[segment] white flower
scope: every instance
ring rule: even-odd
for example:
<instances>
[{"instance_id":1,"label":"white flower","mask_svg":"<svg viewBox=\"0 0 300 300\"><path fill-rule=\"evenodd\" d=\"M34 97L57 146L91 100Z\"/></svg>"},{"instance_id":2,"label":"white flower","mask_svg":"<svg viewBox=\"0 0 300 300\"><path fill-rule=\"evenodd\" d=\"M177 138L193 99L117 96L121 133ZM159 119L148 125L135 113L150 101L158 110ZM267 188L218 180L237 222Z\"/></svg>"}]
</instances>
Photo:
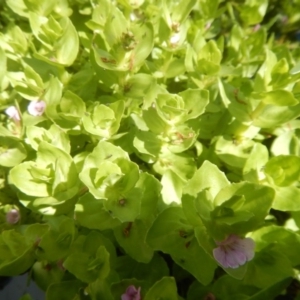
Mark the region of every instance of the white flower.
<instances>
[{"instance_id":1,"label":"white flower","mask_svg":"<svg viewBox=\"0 0 300 300\"><path fill-rule=\"evenodd\" d=\"M41 116L44 112L46 107L46 103L45 102L41 100L42 101L31 101L29 105L28 106L28 113L33 116Z\"/></svg>"},{"instance_id":2,"label":"white flower","mask_svg":"<svg viewBox=\"0 0 300 300\"><path fill-rule=\"evenodd\" d=\"M11 209L8 213L7 211L6 218L6 222L10 224L14 224L18 223L19 219L20 219L20 215L19 211L15 209Z\"/></svg>"},{"instance_id":3,"label":"white flower","mask_svg":"<svg viewBox=\"0 0 300 300\"><path fill-rule=\"evenodd\" d=\"M178 33L176 33L172 35L170 39L170 43L173 47L174 46L180 41L180 34Z\"/></svg>"},{"instance_id":4,"label":"white flower","mask_svg":"<svg viewBox=\"0 0 300 300\"><path fill-rule=\"evenodd\" d=\"M19 121L21 120L19 112L15 106L12 106L8 107L5 111L5 112L9 117L15 121Z\"/></svg>"}]
</instances>

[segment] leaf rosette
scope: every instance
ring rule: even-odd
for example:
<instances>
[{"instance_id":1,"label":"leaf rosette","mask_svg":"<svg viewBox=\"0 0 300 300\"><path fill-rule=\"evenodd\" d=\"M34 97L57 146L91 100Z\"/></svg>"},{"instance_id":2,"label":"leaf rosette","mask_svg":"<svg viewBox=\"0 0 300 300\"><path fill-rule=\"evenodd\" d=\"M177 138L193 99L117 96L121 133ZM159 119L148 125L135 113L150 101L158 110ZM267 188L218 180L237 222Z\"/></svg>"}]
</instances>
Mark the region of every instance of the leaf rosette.
<instances>
[{"instance_id":1,"label":"leaf rosette","mask_svg":"<svg viewBox=\"0 0 300 300\"><path fill-rule=\"evenodd\" d=\"M112 103L108 106L103 104L96 104L84 115L82 119L83 125L86 131L94 135L99 136L104 138L108 138L115 134L119 130L120 123L124 110L124 101L117 101Z\"/></svg>"},{"instance_id":2,"label":"leaf rosette","mask_svg":"<svg viewBox=\"0 0 300 300\"><path fill-rule=\"evenodd\" d=\"M68 200L72 199L78 192L78 176L75 165L71 157L64 151L51 145L46 142L41 142L38 147L37 156L36 161L27 161L12 168L9 174L9 182L21 192L19 196L23 204L24 205L33 210L37 210L45 214L52 214L59 213L59 208L63 209L62 212L65 212Z\"/></svg>"},{"instance_id":3,"label":"leaf rosette","mask_svg":"<svg viewBox=\"0 0 300 300\"><path fill-rule=\"evenodd\" d=\"M117 147L107 142L102 141L94 148L93 152L86 157L83 168L79 176L82 181L88 188L91 194L97 199L104 199L104 208L122 221L132 221L139 214L140 206L140 198L141 190L135 186L139 178L139 169L137 165L129 160L128 154L119 147Z\"/></svg>"},{"instance_id":4,"label":"leaf rosette","mask_svg":"<svg viewBox=\"0 0 300 300\"><path fill-rule=\"evenodd\" d=\"M173 94L159 94L156 101L156 107L158 115L166 122L171 125L173 125L186 122L188 120L194 119L200 116L204 112L205 108L209 101L209 95L208 91L204 90L196 89L189 89L183 92L182 92L177 95Z\"/></svg>"}]
</instances>

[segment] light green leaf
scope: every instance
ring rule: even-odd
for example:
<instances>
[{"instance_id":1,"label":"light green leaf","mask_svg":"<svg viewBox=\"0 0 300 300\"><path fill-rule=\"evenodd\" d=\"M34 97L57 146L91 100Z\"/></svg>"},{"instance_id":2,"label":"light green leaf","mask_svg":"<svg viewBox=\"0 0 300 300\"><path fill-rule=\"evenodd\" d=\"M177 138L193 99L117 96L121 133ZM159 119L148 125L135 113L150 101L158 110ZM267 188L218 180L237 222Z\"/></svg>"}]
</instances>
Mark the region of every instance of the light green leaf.
<instances>
[{"instance_id":1,"label":"light green leaf","mask_svg":"<svg viewBox=\"0 0 300 300\"><path fill-rule=\"evenodd\" d=\"M201 191L205 189L209 189L209 191L212 197L215 197L220 190L224 187L228 186L229 182L226 177L224 173L219 170L216 165L213 164L206 160L202 165L197 171L192 178L187 184L184 188L184 193L189 194L195 196Z\"/></svg>"},{"instance_id":2,"label":"light green leaf","mask_svg":"<svg viewBox=\"0 0 300 300\"><path fill-rule=\"evenodd\" d=\"M284 211L300 211L300 190L298 187L294 186L290 186L288 187L276 187L275 190L275 196L274 201L272 207L273 208L277 210Z\"/></svg>"},{"instance_id":3,"label":"light green leaf","mask_svg":"<svg viewBox=\"0 0 300 300\"><path fill-rule=\"evenodd\" d=\"M162 196L163 200L166 204L170 204L173 202L179 204L181 203L181 199L183 182L173 171L169 170L167 172L163 174L161 181L162 187Z\"/></svg>"},{"instance_id":4,"label":"light green leaf","mask_svg":"<svg viewBox=\"0 0 300 300\"><path fill-rule=\"evenodd\" d=\"M271 183L281 187L288 186L299 179L300 173L300 158L296 156L288 155L279 155L281 156L274 157L269 160L266 165L264 171Z\"/></svg>"},{"instance_id":5,"label":"light green leaf","mask_svg":"<svg viewBox=\"0 0 300 300\"><path fill-rule=\"evenodd\" d=\"M133 223L129 222L130 223L125 223L119 226L114 228L114 234L116 239L119 244L126 252L130 256L137 261L143 263L149 263L153 255L153 251L150 247L145 241L145 237L150 227L151 223L152 222L148 222L140 220L135 220Z\"/></svg>"},{"instance_id":6,"label":"light green leaf","mask_svg":"<svg viewBox=\"0 0 300 300\"><path fill-rule=\"evenodd\" d=\"M159 299L159 298L163 299L174 300L178 300L176 283L174 278L172 277L164 277L159 281L158 281L150 288L145 297L145 300Z\"/></svg>"},{"instance_id":7,"label":"light green leaf","mask_svg":"<svg viewBox=\"0 0 300 300\"><path fill-rule=\"evenodd\" d=\"M103 204L103 200L96 200L89 192L79 199L79 200L75 206L75 218L79 223L82 226L92 229L104 230L113 228L119 225L120 221L117 219L112 217L110 213L104 209Z\"/></svg>"},{"instance_id":8,"label":"light green leaf","mask_svg":"<svg viewBox=\"0 0 300 300\"><path fill-rule=\"evenodd\" d=\"M279 106L293 106L299 103L299 101L298 100L294 98L293 94L291 92L284 90L274 90L276 91L265 92L267 93L262 93L258 95L259 98L263 103L268 104Z\"/></svg>"},{"instance_id":9,"label":"light green leaf","mask_svg":"<svg viewBox=\"0 0 300 300\"><path fill-rule=\"evenodd\" d=\"M7 167L11 167L15 166L19 164L26 158L27 154L27 152L25 148L21 142L16 139L8 137L4 137L0 136L0 165Z\"/></svg>"}]
</instances>

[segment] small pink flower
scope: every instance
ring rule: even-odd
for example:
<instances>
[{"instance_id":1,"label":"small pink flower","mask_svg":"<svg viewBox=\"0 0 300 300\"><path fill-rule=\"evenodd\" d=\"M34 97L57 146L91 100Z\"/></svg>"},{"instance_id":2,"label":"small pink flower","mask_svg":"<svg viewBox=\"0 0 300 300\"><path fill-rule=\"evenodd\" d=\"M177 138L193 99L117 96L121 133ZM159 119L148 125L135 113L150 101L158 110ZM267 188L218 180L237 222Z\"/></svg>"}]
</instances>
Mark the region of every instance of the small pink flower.
<instances>
[{"instance_id":1,"label":"small pink flower","mask_svg":"<svg viewBox=\"0 0 300 300\"><path fill-rule=\"evenodd\" d=\"M261 25L260 24L256 24L253 28L253 32L257 32L261 27Z\"/></svg>"},{"instance_id":2,"label":"small pink flower","mask_svg":"<svg viewBox=\"0 0 300 300\"><path fill-rule=\"evenodd\" d=\"M6 222L10 224L14 224L18 223L19 219L20 219L20 215L19 211L15 209L11 209L11 210L7 212L6 217Z\"/></svg>"},{"instance_id":3,"label":"small pink flower","mask_svg":"<svg viewBox=\"0 0 300 300\"><path fill-rule=\"evenodd\" d=\"M30 115L35 116L41 116L44 112L46 107L46 103L45 102L41 100L42 101L31 101L29 105L28 106L28 111Z\"/></svg>"},{"instance_id":4,"label":"small pink flower","mask_svg":"<svg viewBox=\"0 0 300 300\"><path fill-rule=\"evenodd\" d=\"M242 239L236 235L231 234L224 240L220 242L216 241L216 244L219 246L213 250L213 255L217 262L221 264L225 268L237 268L243 265L248 261L253 260L254 254L255 242L250 238L246 238Z\"/></svg>"},{"instance_id":5,"label":"small pink flower","mask_svg":"<svg viewBox=\"0 0 300 300\"><path fill-rule=\"evenodd\" d=\"M128 287L125 293L121 296L121 300L141 300L140 292L141 288L136 289L135 286L132 285Z\"/></svg>"},{"instance_id":6,"label":"small pink flower","mask_svg":"<svg viewBox=\"0 0 300 300\"><path fill-rule=\"evenodd\" d=\"M21 120L20 115L18 110L15 106L12 106L8 107L5 111L5 112L9 117L15 121L19 121Z\"/></svg>"}]
</instances>

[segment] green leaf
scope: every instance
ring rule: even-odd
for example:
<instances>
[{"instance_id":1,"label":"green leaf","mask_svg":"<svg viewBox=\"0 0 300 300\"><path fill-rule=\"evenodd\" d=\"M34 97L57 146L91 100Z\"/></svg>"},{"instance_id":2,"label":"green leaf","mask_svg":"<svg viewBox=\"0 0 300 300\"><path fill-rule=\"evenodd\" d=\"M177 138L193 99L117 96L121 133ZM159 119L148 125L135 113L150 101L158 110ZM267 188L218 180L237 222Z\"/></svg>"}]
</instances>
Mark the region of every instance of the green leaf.
<instances>
[{"instance_id":1,"label":"green leaf","mask_svg":"<svg viewBox=\"0 0 300 300\"><path fill-rule=\"evenodd\" d=\"M128 154L119 147L115 146L108 142L103 142L98 142L98 144L94 149L85 159L83 168L79 175L81 180L90 190L94 197L101 199L107 198L105 194L107 191L107 197L110 192L110 197L113 197L115 201L120 195L122 188L127 189L138 180L138 171L137 166L129 161L127 163L128 158ZM131 172L133 175L132 181L127 174L122 175L121 169L115 160L120 159L120 166L126 170L132 166ZM118 182L120 179L120 190L117 186L114 190L114 184Z\"/></svg>"},{"instance_id":2,"label":"green leaf","mask_svg":"<svg viewBox=\"0 0 300 300\"><path fill-rule=\"evenodd\" d=\"M25 148L21 142L14 138L0 136L0 146L1 144L0 153L0 165L7 167L13 167L19 164L26 158L27 154L27 152Z\"/></svg>"},{"instance_id":3,"label":"green leaf","mask_svg":"<svg viewBox=\"0 0 300 300\"><path fill-rule=\"evenodd\" d=\"M106 18L106 22L104 28L104 34L106 38L107 42L110 46L111 47L117 43L120 39L122 35L122 33L126 31L127 29L127 21L122 12L116 7L112 5L110 5L109 14Z\"/></svg>"},{"instance_id":4,"label":"green leaf","mask_svg":"<svg viewBox=\"0 0 300 300\"><path fill-rule=\"evenodd\" d=\"M102 104L94 106L93 110L90 115L85 114L82 119L83 125L86 131L95 135L107 138L111 137L114 134L118 131L123 112L124 112L124 101L117 101L107 106Z\"/></svg>"},{"instance_id":5,"label":"green leaf","mask_svg":"<svg viewBox=\"0 0 300 300\"><path fill-rule=\"evenodd\" d=\"M80 98L75 94L70 91L66 91L60 101L59 106L59 110L58 115L68 120L76 120L79 118L83 117L83 116L85 112L85 105L81 98Z\"/></svg>"},{"instance_id":6,"label":"green leaf","mask_svg":"<svg viewBox=\"0 0 300 300\"><path fill-rule=\"evenodd\" d=\"M56 125L54 124L49 128L51 129L47 130L41 127L33 126L28 126L26 132L28 140L29 141L27 141L34 150L38 150L38 147L41 142L44 141L53 145L68 153L70 152L70 142L68 137L66 133Z\"/></svg>"},{"instance_id":7,"label":"green leaf","mask_svg":"<svg viewBox=\"0 0 300 300\"><path fill-rule=\"evenodd\" d=\"M18 299L21 300L33 300L31 296L29 296L31 295L27 293L25 294L20 298Z\"/></svg>"},{"instance_id":8,"label":"green leaf","mask_svg":"<svg viewBox=\"0 0 300 300\"><path fill-rule=\"evenodd\" d=\"M154 253L152 260L148 264L140 263L128 256L118 256L115 269L118 273L121 279L131 278L135 278L139 280L143 280L151 286L152 285L163 277L169 275L169 269L167 264L165 260L158 253ZM143 289L142 292L143 294Z\"/></svg>"},{"instance_id":9,"label":"green leaf","mask_svg":"<svg viewBox=\"0 0 300 300\"><path fill-rule=\"evenodd\" d=\"M276 106L268 104L269 105L266 105L258 106L254 112L252 113L253 123L254 126L265 128L275 127L290 121L293 119L297 118L300 114L300 104L299 104L292 106Z\"/></svg>"},{"instance_id":10,"label":"green leaf","mask_svg":"<svg viewBox=\"0 0 300 300\"><path fill-rule=\"evenodd\" d=\"M160 115L155 107L151 107L146 110L143 110L143 114L142 116L145 123L150 131L157 134L160 133L167 131L168 127L169 127L164 119Z\"/></svg>"},{"instance_id":11,"label":"green leaf","mask_svg":"<svg viewBox=\"0 0 300 300\"><path fill-rule=\"evenodd\" d=\"M145 172L144 172L140 174L140 178L135 186L141 190L141 197L140 195L141 202L140 213L139 218L142 220L147 219L151 217L157 213L157 207L158 201L160 197L161 191L161 185L159 181L152 175L149 174Z\"/></svg>"},{"instance_id":12,"label":"green leaf","mask_svg":"<svg viewBox=\"0 0 300 300\"><path fill-rule=\"evenodd\" d=\"M275 284L277 282L282 280L293 276L293 270L290 262L283 253L278 250L269 247L256 254L255 258L248 265L248 270L244 279L244 283L247 285L252 285L257 287L263 289ZM259 278L254 274L260 274Z\"/></svg>"},{"instance_id":13,"label":"green leaf","mask_svg":"<svg viewBox=\"0 0 300 300\"><path fill-rule=\"evenodd\" d=\"M216 165L213 164L206 160L202 165L188 182L184 189L184 193L189 194L195 196L201 191L205 189L209 189L209 191L212 197L215 197L220 190L224 187L228 186L229 182L226 177L224 173L219 170Z\"/></svg>"},{"instance_id":14,"label":"green leaf","mask_svg":"<svg viewBox=\"0 0 300 300\"><path fill-rule=\"evenodd\" d=\"M190 237L193 233L192 227L187 224L185 217L181 208L177 207L169 207L162 212L158 216L152 225L148 233L146 240L149 245L155 250L160 250L167 253L173 253L177 251L181 247L185 247L186 242L188 241L187 237Z\"/></svg>"},{"instance_id":15,"label":"green leaf","mask_svg":"<svg viewBox=\"0 0 300 300\"><path fill-rule=\"evenodd\" d=\"M59 105L62 94L63 86L62 84L57 77L51 77L49 83L48 87L45 92L44 97L44 99L47 105L46 106L46 115L51 118L57 118L57 116L58 116L56 107Z\"/></svg>"},{"instance_id":16,"label":"green leaf","mask_svg":"<svg viewBox=\"0 0 300 300\"><path fill-rule=\"evenodd\" d=\"M292 281L292 278L286 278L282 280L278 282L277 282L271 286L267 287L267 288L262 290L248 298L250 300L256 300L273 299L289 286Z\"/></svg>"},{"instance_id":17,"label":"green leaf","mask_svg":"<svg viewBox=\"0 0 300 300\"><path fill-rule=\"evenodd\" d=\"M198 117L202 114L204 113L205 109L209 102L209 93L207 90L193 89L188 89L184 91L179 93L179 94L182 98L184 101L185 108L186 112L186 116L184 119L184 121L191 119L197 118Z\"/></svg>"},{"instance_id":18,"label":"green leaf","mask_svg":"<svg viewBox=\"0 0 300 300\"><path fill-rule=\"evenodd\" d=\"M183 194L182 197L181 201L182 203L182 208L186 218L190 224L196 227L200 225L201 227L202 223L202 222L195 205L195 198L192 196L187 194ZM198 194L202 194L202 191L201 193Z\"/></svg>"},{"instance_id":19,"label":"green leaf","mask_svg":"<svg viewBox=\"0 0 300 300\"><path fill-rule=\"evenodd\" d=\"M176 283L174 278L172 277L164 277L159 281L158 281L150 288L145 297L145 300L159 299L159 298L163 299L174 300L178 300Z\"/></svg>"},{"instance_id":20,"label":"green leaf","mask_svg":"<svg viewBox=\"0 0 300 300\"><path fill-rule=\"evenodd\" d=\"M95 248L91 253L87 252L83 249L78 251L78 250L70 254L64 262L64 267L70 272L76 276L76 277L84 282L90 283L98 279L104 279L108 276L110 269L109 256L108 252L104 246L96 247L96 245L93 247Z\"/></svg>"},{"instance_id":21,"label":"green leaf","mask_svg":"<svg viewBox=\"0 0 300 300\"><path fill-rule=\"evenodd\" d=\"M164 148L162 152L159 156L157 162L153 165L153 169L158 173L162 175L163 174L168 170L172 170L179 177L184 181L188 180L192 177L196 170L196 165L193 157L190 156L187 152L185 153L173 153L169 150Z\"/></svg>"},{"instance_id":22,"label":"green leaf","mask_svg":"<svg viewBox=\"0 0 300 300\"><path fill-rule=\"evenodd\" d=\"M217 206L224 204L231 199L243 200L237 207L233 207L234 212L243 211L245 215L245 217L249 221L242 221L235 224L226 229L224 225L217 228L215 223L213 227L209 228L211 230L218 236L220 232L224 231L228 234L234 232L237 234L244 234L255 229L261 225L258 224L262 224L271 207L275 195L275 191L270 187L253 184L245 182L242 182L237 184L233 184L230 186L223 188L215 198L214 203ZM254 214L251 218L249 213ZM234 196L235 194L235 198L231 198ZM239 197L245 197L243 199Z\"/></svg>"},{"instance_id":23,"label":"green leaf","mask_svg":"<svg viewBox=\"0 0 300 300\"><path fill-rule=\"evenodd\" d=\"M120 221L117 219L112 217L108 211L104 209L103 202L105 200L97 200L89 193L88 193L81 197L75 206L75 218L79 223L82 226L86 227L90 229L97 229L102 231L108 229L114 228L120 224Z\"/></svg>"},{"instance_id":24,"label":"green leaf","mask_svg":"<svg viewBox=\"0 0 300 300\"><path fill-rule=\"evenodd\" d=\"M133 142L133 145L142 156L143 160L147 161L148 162L153 162L158 155L159 155L160 149L162 145L162 141L159 139L155 133L144 131L140 131L140 130L136 132Z\"/></svg>"},{"instance_id":25,"label":"green leaf","mask_svg":"<svg viewBox=\"0 0 300 300\"><path fill-rule=\"evenodd\" d=\"M282 227L272 225L274 226L270 226L264 227L252 233L252 237L256 240L256 248L258 252L271 244L275 249L282 253L289 259L292 266L298 265L300 260L297 252L297 248L300 242L300 239L297 233ZM293 247L289 246L293 244Z\"/></svg>"},{"instance_id":26,"label":"green leaf","mask_svg":"<svg viewBox=\"0 0 300 300\"><path fill-rule=\"evenodd\" d=\"M277 91L272 91L264 93L259 94L258 96L261 101L266 104L269 104L279 106L293 106L299 103L300 102L296 99L294 97L292 93L288 91L284 90L275 90Z\"/></svg>"},{"instance_id":27,"label":"green leaf","mask_svg":"<svg viewBox=\"0 0 300 300\"><path fill-rule=\"evenodd\" d=\"M153 251L150 247L145 241L145 237L150 227L151 223L152 222L148 222L140 220L135 220L133 223L129 222L130 223L125 223L115 228L114 229L114 234L116 239L119 244L126 252L130 256L134 259L139 262L145 263L149 263L153 256Z\"/></svg>"},{"instance_id":28,"label":"green leaf","mask_svg":"<svg viewBox=\"0 0 300 300\"><path fill-rule=\"evenodd\" d=\"M173 8L172 13L172 19L174 22L178 22L180 24L184 22L189 15L193 8L197 2L196 0L189 0L187 1L181 1Z\"/></svg>"},{"instance_id":29,"label":"green leaf","mask_svg":"<svg viewBox=\"0 0 300 300\"><path fill-rule=\"evenodd\" d=\"M128 64L129 70L135 70L139 68L144 62L150 54L153 48L154 42L154 31L151 23L150 22L148 23L144 23L132 29L134 33L135 39L137 40L137 44L133 50Z\"/></svg>"},{"instance_id":30,"label":"green leaf","mask_svg":"<svg viewBox=\"0 0 300 300\"><path fill-rule=\"evenodd\" d=\"M294 186L290 186L288 187L276 187L275 190L275 196L274 201L272 207L273 208L277 210L284 211L300 211L300 190L298 187Z\"/></svg>"},{"instance_id":31,"label":"green leaf","mask_svg":"<svg viewBox=\"0 0 300 300\"><path fill-rule=\"evenodd\" d=\"M48 300L63 299L73 299L79 295L79 290L83 288L84 288L85 284L78 280L73 280L75 279L72 280L64 281L50 285L46 292L46 299Z\"/></svg>"},{"instance_id":32,"label":"green leaf","mask_svg":"<svg viewBox=\"0 0 300 300\"><path fill-rule=\"evenodd\" d=\"M17 165L11 169L9 175L9 182L17 187L21 191L27 195L39 197L47 197L51 194L50 187L47 181L47 177L45 177L45 181L41 181L33 178L31 171L32 168L35 167L35 162L30 161Z\"/></svg>"},{"instance_id":33,"label":"green leaf","mask_svg":"<svg viewBox=\"0 0 300 300\"><path fill-rule=\"evenodd\" d=\"M219 72L220 66L220 62L222 58L222 54L217 44L214 40L211 40L205 44L202 48L198 55L197 70L199 72L203 74L210 75L214 75Z\"/></svg>"},{"instance_id":34,"label":"green leaf","mask_svg":"<svg viewBox=\"0 0 300 300\"><path fill-rule=\"evenodd\" d=\"M75 237L76 231L73 220L63 216L53 218L49 220L50 230L43 235L39 244L37 255L40 259L54 261L67 257L65 256L70 252L72 243Z\"/></svg>"},{"instance_id":35,"label":"green leaf","mask_svg":"<svg viewBox=\"0 0 300 300\"><path fill-rule=\"evenodd\" d=\"M263 170L265 165L268 161L268 149L264 145L257 143L253 146L253 147L249 156L247 159L243 169L243 176L246 181L254 182L255 183L259 183L260 180L264 178L264 175Z\"/></svg>"},{"instance_id":36,"label":"green leaf","mask_svg":"<svg viewBox=\"0 0 300 300\"><path fill-rule=\"evenodd\" d=\"M35 259L34 252L32 245L27 242L25 237L18 232L14 230L6 230L1 233L0 239L0 252L1 256L0 265L0 276L16 276L28 270L32 265Z\"/></svg>"},{"instance_id":37,"label":"green leaf","mask_svg":"<svg viewBox=\"0 0 300 300\"><path fill-rule=\"evenodd\" d=\"M50 3L49 2L44 0L40 1L37 1L23 0L26 6L30 11L34 11L40 14L41 15L48 15L53 9L56 4L57 1L54 1Z\"/></svg>"},{"instance_id":38,"label":"green leaf","mask_svg":"<svg viewBox=\"0 0 300 300\"><path fill-rule=\"evenodd\" d=\"M254 144L253 140L248 139L244 139L243 138L241 142L235 143L234 141L231 137L227 136L223 136L218 138L216 143L215 148L216 153L221 160L230 166L238 168L244 168L246 162L249 157L251 152L254 145Z\"/></svg>"},{"instance_id":39,"label":"green leaf","mask_svg":"<svg viewBox=\"0 0 300 300\"><path fill-rule=\"evenodd\" d=\"M10 8L17 14L22 15L20 16L27 17L28 15L27 8L23 0L13 1L15 0L8 0L7 3Z\"/></svg>"},{"instance_id":40,"label":"green leaf","mask_svg":"<svg viewBox=\"0 0 300 300\"><path fill-rule=\"evenodd\" d=\"M203 14L204 14L207 19L209 19L215 17L219 3L219 0L204 0L199 3L199 5Z\"/></svg>"},{"instance_id":41,"label":"green leaf","mask_svg":"<svg viewBox=\"0 0 300 300\"><path fill-rule=\"evenodd\" d=\"M266 0L261 1L257 0L248 0L244 2L246 3L242 6L241 15L241 17L244 23L248 26L257 24L261 22L267 10L268 5L268 1Z\"/></svg>"},{"instance_id":42,"label":"green leaf","mask_svg":"<svg viewBox=\"0 0 300 300\"><path fill-rule=\"evenodd\" d=\"M274 157L269 160L266 165L264 171L271 183L281 187L288 186L299 179L300 173L300 158L296 156L288 155L290 156L279 155L281 156Z\"/></svg>"},{"instance_id":43,"label":"green leaf","mask_svg":"<svg viewBox=\"0 0 300 300\"><path fill-rule=\"evenodd\" d=\"M48 262L44 262L36 261L32 267L32 277L39 288L40 288L45 291L46 291L49 286L54 283L56 283L62 281L65 274L64 270L56 264L55 263L53 264Z\"/></svg>"},{"instance_id":44,"label":"green leaf","mask_svg":"<svg viewBox=\"0 0 300 300\"><path fill-rule=\"evenodd\" d=\"M204 251L202 247L201 248L195 238L187 243L184 248L182 247L176 251L174 251L171 255L175 262L190 273L200 282L204 285L209 284L213 279L214 273L216 268L216 264L214 260Z\"/></svg>"},{"instance_id":45,"label":"green leaf","mask_svg":"<svg viewBox=\"0 0 300 300\"><path fill-rule=\"evenodd\" d=\"M173 202L179 204L181 203L182 188L183 184L182 180L173 172L173 171L169 170L167 172L163 174L161 181L162 187L162 192L161 190L163 200L166 204L170 204Z\"/></svg>"},{"instance_id":46,"label":"green leaf","mask_svg":"<svg viewBox=\"0 0 300 300\"><path fill-rule=\"evenodd\" d=\"M116 197L108 198L108 200L104 201L104 206L107 211L113 216L111 217L118 218L122 222L133 222L138 216L140 214L141 196L142 191L137 188L132 188L129 192L121 194L117 193Z\"/></svg>"}]
</instances>

